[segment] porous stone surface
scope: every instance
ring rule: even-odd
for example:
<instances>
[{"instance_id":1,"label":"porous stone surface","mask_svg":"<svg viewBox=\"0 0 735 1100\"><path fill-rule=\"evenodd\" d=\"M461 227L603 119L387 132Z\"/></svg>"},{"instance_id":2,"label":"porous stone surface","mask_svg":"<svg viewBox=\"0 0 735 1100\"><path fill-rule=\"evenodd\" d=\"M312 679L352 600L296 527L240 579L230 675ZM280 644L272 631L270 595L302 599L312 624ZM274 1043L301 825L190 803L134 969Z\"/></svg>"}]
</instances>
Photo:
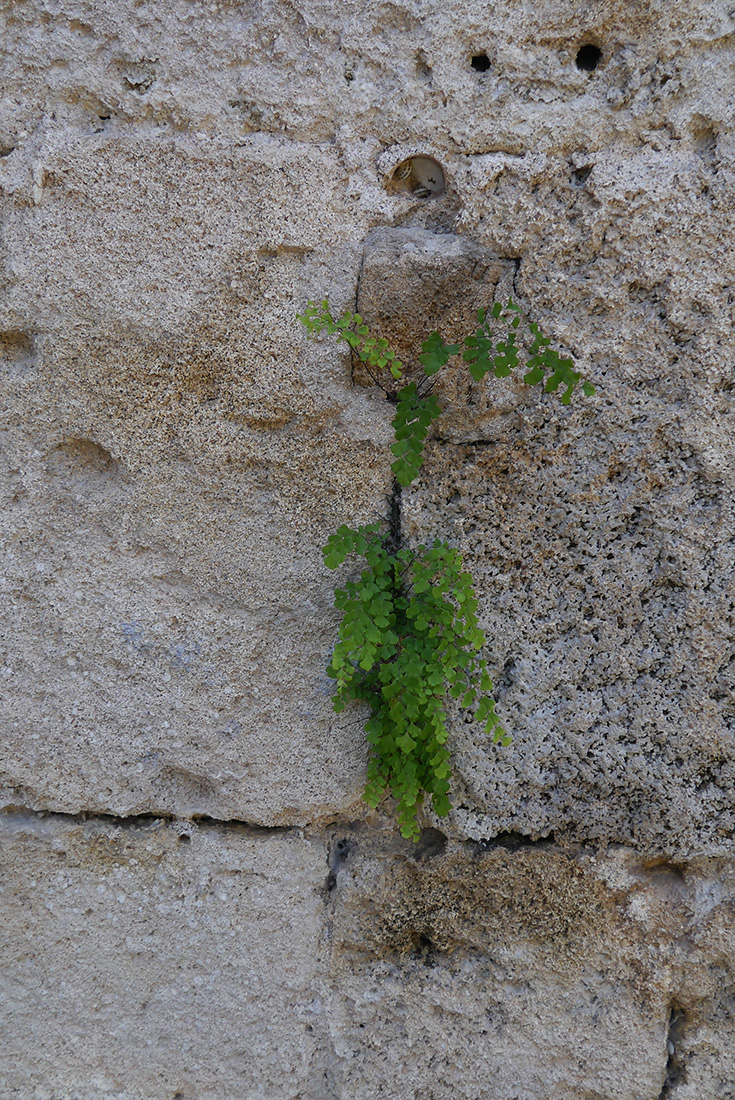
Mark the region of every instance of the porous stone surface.
<instances>
[{"instance_id":1,"label":"porous stone surface","mask_svg":"<svg viewBox=\"0 0 735 1100\"><path fill-rule=\"evenodd\" d=\"M261 829L145 818L123 822L17 812L0 816L0 880L4 945L0 989L0 1095L17 1100L171 1100L174 1096L216 1100L266 1095L303 1100L356 1100L380 1095L476 1098L510 1096L523 1100L614 1100L729 1097L735 1073L731 1038L735 957L735 870L732 859L692 861L683 869L643 862L628 848L568 847L507 837L484 843L449 841L439 830L425 829L417 846L397 839L390 820L329 830Z\"/></svg>"},{"instance_id":2,"label":"porous stone surface","mask_svg":"<svg viewBox=\"0 0 735 1100\"><path fill-rule=\"evenodd\" d=\"M9 1100L97 1100L104 1095L128 1100L171 1100L172 1096L211 1098L268 1095L316 1100L321 1097L319 963L324 865L322 848L291 831L261 835L243 830L173 824L154 820L124 824L9 813L0 824L4 942L0 1001L3 1041L0 1057L0 1095Z\"/></svg>"},{"instance_id":3,"label":"porous stone surface","mask_svg":"<svg viewBox=\"0 0 735 1100\"><path fill-rule=\"evenodd\" d=\"M351 1099L385 1095L449 1097L513 1097L519 1100L619 1100L732 1096L735 1070L731 1047L734 963L732 859L693 861L684 870L643 862L628 849L567 848L510 837L484 844L450 843L438 830L427 829L416 847L359 831L342 837L333 890L329 1024L335 1058L335 1096Z\"/></svg>"},{"instance_id":4,"label":"porous stone surface","mask_svg":"<svg viewBox=\"0 0 735 1100\"><path fill-rule=\"evenodd\" d=\"M12 1100L307 1098L455 1096L478 1100L733 1100L732 861L735 822L735 605L733 247L735 10L724 0L498 3L391 0L137 3L132 0L0 0L0 790L11 884L1 903L18 938L29 919L40 969L16 944L3 1012L21 1011L3 1069ZM372 816L360 800L367 756L359 709L333 715L325 667L338 623L320 547L335 527L387 514L392 407L338 345L308 341L294 318L310 298L361 311L411 362L432 327L455 339L470 329L475 309L511 295L598 388L568 407L513 380L472 382L455 363L436 384L445 415L436 423L420 478L401 498L406 539L446 538L460 548L475 579L500 713L514 743L500 751L458 711L451 716L454 808L432 855L387 840L390 805ZM295 930L296 955L279 930L252 1001L223 966L228 934L265 945L268 928ZM128 951L106 904L84 900L113 876L144 910L151 961ZM392 185L392 171L410 157L434 157L444 173L444 192L427 199ZM177 1026L157 1022L141 1068L143 984L153 965ZM179 927L198 917L195 889L206 867L225 868L209 926L177 941ZM139 813L201 824L180 847L174 824L140 824ZM261 897L233 893L250 867L270 885ZM299 1022L303 996L320 998L313 1033ZM102 871L98 852L122 852L120 835L136 852ZM194 1005L197 974L208 992L207 1009ZM193 975L177 1002L179 964ZM86 954L105 974L105 1002ZM116 815L84 823L65 814Z\"/></svg>"}]
</instances>

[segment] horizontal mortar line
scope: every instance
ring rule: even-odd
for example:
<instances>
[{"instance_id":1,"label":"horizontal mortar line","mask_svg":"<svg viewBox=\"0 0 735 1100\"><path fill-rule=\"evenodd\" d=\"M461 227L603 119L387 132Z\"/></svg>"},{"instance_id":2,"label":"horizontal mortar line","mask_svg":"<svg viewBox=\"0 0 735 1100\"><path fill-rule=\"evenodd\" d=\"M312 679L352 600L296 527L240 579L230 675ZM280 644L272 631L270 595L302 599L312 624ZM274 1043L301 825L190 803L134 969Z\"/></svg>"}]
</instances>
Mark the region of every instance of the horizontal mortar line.
<instances>
[{"instance_id":1,"label":"horizontal mortar line","mask_svg":"<svg viewBox=\"0 0 735 1100\"><path fill-rule=\"evenodd\" d=\"M265 825L236 818L219 818L203 814L184 816L152 810L130 815L117 815L113 813L89 810L82 810L75 813L51 809L36 809L21 805L11 805L0 810L0 819L14 817L25 817L36 820L57 819L76 824L95 822L110 824L120 828L141 828L159 823L184 828L188 826L218 829L232 828L245 830L252 836L263 836L301 834L306 826L298 825Z\"/></svg>"},{"instance_id":2,"label":"horizontal mortar line","mask_svg":"<svg viewBox=\"0 0 735 1100\"><path fill-rule=\"evenodd\" d=\"M142 813L123 815L91 810L73 812L49 809L37 809L14 803L0 809L0 827L4 818L34 821L55 820L81 825L88 823L108 824L121 829L141 829L161 824L183 830L190 827L223 831L239 830L251 837L293 836L304 839L324 839L336 833L353 833L354 818L344 819L338 814L322 821L291 825L265 825L237 818L219 818L204 814L180 815L165 811L147 811ZM563 842L553 832L537 838L517 831L502 831L481 838L466 837L453 839L465 849L489 852L503 850L512 855L535 849L571 856L584 853L597 855L609 846L603 842L580 839ZM642 854L631 845L616 842L614 846L634 853L643 865L641 869L645 871L668 869L680 874L690 861L702 857L698 854L676 858L664 855L656 856ZM414 854L420 855L422 844L418 841ZM363 839L368 839L371 832L369 828Z\"/></svg>"}]
</instances>

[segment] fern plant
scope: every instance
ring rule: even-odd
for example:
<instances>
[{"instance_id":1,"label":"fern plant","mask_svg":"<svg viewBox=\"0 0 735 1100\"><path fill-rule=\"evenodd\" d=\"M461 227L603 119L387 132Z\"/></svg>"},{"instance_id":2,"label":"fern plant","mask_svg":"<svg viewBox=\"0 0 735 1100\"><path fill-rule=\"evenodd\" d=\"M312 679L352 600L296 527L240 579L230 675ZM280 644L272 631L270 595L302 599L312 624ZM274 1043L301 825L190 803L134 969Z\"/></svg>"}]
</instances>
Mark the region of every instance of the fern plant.
<instances>
[{"instance_id":1,"label":"fern plant","mask_svg":"<svg viewBox=\"0 0 735 1100\"><path fill-rule=\"evenodd\" d=\"M433 331L422 344L414 379L405 380L406 368L384 339L373 338L359 314L346 312L336 321L326 301L309 303L299 319L313 336L325 331L348 344L395 406L392 472L396 480L387 521L351 528L343 524L329 539L324 549L325 565L336 570L352 555L365 561L359 580L350 580L335 591L335 607L342 612L339 637L326 672L337 682L332 704L338 713L352 700L366 701L371 711L365 727L371 750L364 798L374 808L388 790L396 800L399 828L405 838L418 839L417 811L427 793L438 816L449 814L450 758L447 746L447 695L460 703L499 745L511 742L495 711L492 683L481 652L486 640L477 620L477 602L470 574L464 571L460 552L439 540L412 548L403 545L400 518L400 492L415 479L422 464L425 441L432 423L442 411L432 390L435 377L452 358L460 354L473 379L508 376L523 361L523 382L561 393L562 404L569 404L578 384L586 395L594 394L594 386L582 380L571 359L561 357L534 322L524 322L518 305L495 303L489 313L478 309L476 329L461 344L447 344Z\"/></svg>"}]
</instances>

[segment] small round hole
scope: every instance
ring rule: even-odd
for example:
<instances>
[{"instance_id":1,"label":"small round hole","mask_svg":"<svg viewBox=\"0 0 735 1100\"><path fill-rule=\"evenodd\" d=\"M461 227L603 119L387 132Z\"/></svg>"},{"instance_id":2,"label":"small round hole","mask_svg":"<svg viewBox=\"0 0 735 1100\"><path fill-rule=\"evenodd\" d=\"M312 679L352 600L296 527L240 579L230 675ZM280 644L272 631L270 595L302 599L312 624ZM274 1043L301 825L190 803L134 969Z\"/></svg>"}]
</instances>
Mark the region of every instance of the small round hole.
<instances>
[{"instance_id":1,"label":"small round hole","mask_svg":"<svg viewBox=\"0 0 735 1100\"><path fill-rule=\"evenodd\" d=\"M389 184L389 188L394 191L411 193L416 199L426 199L442 194L445 188L445 179L443 171L438 162L432 157L417 155L401 162L393 171Z\"/></svg>"},{"instance_id":2,"label":"small round hole","mask_svg":"<svg viewBox=\"0 0 735 1100\"><path fill-rule=\"evenodd\" d=\"M471 67L476 71L482 73L487 72L490 67L490 61L486 53L481 53L471 57Z\"/></svg>"},{"instance_id":3,"label":"small round hole","mask_svg":"<svg viewBox=\"0 0 735 1100\"><path fill-rule=\"evenodd\" d=\"M577 68L583 71L593 71L598 65L602 58L602 50L596 46L591 44L587 44L580 47L576 56L576 64Z\"/></svg>"}]
</instances>

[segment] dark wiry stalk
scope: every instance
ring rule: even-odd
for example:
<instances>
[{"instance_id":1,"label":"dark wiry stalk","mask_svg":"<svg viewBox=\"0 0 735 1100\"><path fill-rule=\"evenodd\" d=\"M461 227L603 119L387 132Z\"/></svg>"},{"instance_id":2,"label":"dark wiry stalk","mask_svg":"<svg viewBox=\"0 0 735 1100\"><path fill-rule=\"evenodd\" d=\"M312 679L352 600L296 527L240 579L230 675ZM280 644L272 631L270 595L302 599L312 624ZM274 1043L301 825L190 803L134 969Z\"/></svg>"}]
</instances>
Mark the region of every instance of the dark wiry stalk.
<instances>
[{"instance_id":1,"label":"dark wiry stalk","mask_svg":"<svg viewBox=\"0 0 735 1100\"><path fill-rule=\"evenodd\" d=\"M389 502L388 533L386 541L386 548L391 555L396 555L402 544L402 521L401 508L402 488L396 479L394 479L391 496Z\"/></svg>"}]
</instances>

